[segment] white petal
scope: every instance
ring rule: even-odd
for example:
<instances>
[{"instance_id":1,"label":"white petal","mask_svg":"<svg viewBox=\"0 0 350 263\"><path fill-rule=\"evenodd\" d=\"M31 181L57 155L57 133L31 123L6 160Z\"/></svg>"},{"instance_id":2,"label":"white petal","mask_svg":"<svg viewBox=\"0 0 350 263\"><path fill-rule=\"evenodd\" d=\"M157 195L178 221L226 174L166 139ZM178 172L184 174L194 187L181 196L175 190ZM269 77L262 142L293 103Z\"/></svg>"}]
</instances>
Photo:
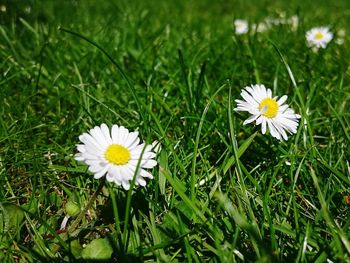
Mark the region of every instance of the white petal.
<instances>
[{"instance_id":1,"label":"white petal","mask_svg":"<svg viewBox=\"0 0 350 263\"><path fill-rule=\"evenodd\" d=\"M282 127L283 127L291 133L296 133L297 127L298 127L298 123L294 118L293 120L285 118L283 116L279 118L279 122Z\"/></svg>"},{"instance_id":2,"label":"white petal","mask_svg":"<svg viewBox=\"0 0 350 263\"><path fill-rule=\"evenodd\" d=\"M274 137L281 141L282 139L281 133L280 132L277 127L275 127L273 123L271 124L274 128L276 133L276 137Z\"/></svg>"},{"instance_id":3,"label":"white petal","mask_svg":"<svg viewBox=\"0 0 350 263\"><path fill-rule=\"evenodd\" d=\"M138 177L136 181L136 183L144 187L146 185L146 181L141 177Z\"/></svg>"},{"instance_id":4,"label":"white petal","mask_svg":"<svg viewBox=\"0 0 350 263\"><path fill-rule=\"evenodd\" d=\"M95 173L94 176L95 179L98 179L104 176L105 175L107 171L109 166L107 165L104 169L99 172Z\"/></svg>"},{"instance_id":5,"label":"white petal","mask_svg":"<svg viewBox=\"0 0 350 263\"><path fill-rule=\"evenodd\" d=\"M139 145L140 141L141 140L137 137L132 144L131 143L128 147L129 150L133 150L135 147Z\"/></svg>"},{"instance_id":6,"label":"white petal","mask_svg":"<svg viewBox=\"0 0 350 263\"><path fill-rule=\"evenodd\" d=\"M281 97L277 102L280 107L287 99L289 97L286 95L285 95Z\"/></svg>"},{"instance_id":7,"label":"white petal","mask_svg":"<svg viewBox=\"0 0 350 263\"><path fill-rule=\"evenodd\" d=\"M93 160L89 159L84 161L86 162L85 163L90 166L97 166L101 167L100 171L103 168L107 165L108 165L108 164L100 160ZM91 171L94 172L96 171Z\"/></svg>"},{"instance_id":8,"label":"white petal","mask_svg":"<svg viewBox=\"0 0 350 263\"><path fill-rule=\"evenodd\" d=\"M235 102L238 104L243 104L247 102L239 99L235 99Z\"/></svg>"},{"instance_id":9,"label":"white petal","mask_svg":"<svg viewBox=\"0 0 350 263\"><path fill-rule=\"evenodd\" d=\"M247 111L249 112L253 109L251 108L256 108L258 107L253 107L249 105L243 105L245 106L241 105L237 105L237 107L233 110L238 111Z\"/></svg>"},{"instance_id":10,"label":"white petal","mask_svg":"<svg viewBox=\"0 0 350 263\"><path fill-rule=\"evenodd\" d=\"M283 113L288 109L288 105L287 104L283 105L279 106L279 107L278 111L282 113Z\"/></svg>"},{"instance_id":11,"label":"white petal","mask_svg":"<svg viewBox=\"0 0 350 263\"><path fill-rule=\"evenodd\" d=\"M262 122L264 118L263 114L262 116L261 114L256 120L256 125L260 125Z\"/></svg>"},{"instance_id":12,"label":"white petal","mask_svg":"<svg viewBox=\"0 0 350 263\"><path fill-rule=\"evenodd\" d=\"M264 134L266 133L266 120L267 119L263 118L262 123L262 128L261 126L262 134Z\"/></svg>"},{"instance_id":13,"label":"white petal","mask_svg":"<svg viewBox=\"0 0 350 263\"><path fill-rule=\"evenodd\" d=\"M151 159L149 160L148 160L144 163L142 163L142 168L152 168L156 166L157 165L157 161L156 161L152 159Z\"/></svg>"},{"instance_id":14,"label":"white petal","mask_svg":"<svg viewBox=\"0 0 350 263\"><path fill-rule=\"evenodd\" d=\"M113 173L109 170L107 173L106 178L106 179L108 182L112 182L115 181L115 178Z\"/></svg>"},{"instance_id":15,"label":"white petal","mask_svg":"<svg viewBox=\"0 0 350 263\"><path fill-rule=\"evenodd\" d=\"M100 127L96 126L96 127L90 130L90 133L97 142L100 145L104 148L108 146L108 144L102 132Z\"/></svg>"},{"instance_id":16,"label":"white petal","mask_svg":"<svg viewBox=\"0 0 350 263\"><path fill-rule=\"evenodd\" d=\"M92 154L88 152L81 153L81 154L86 160L90 159L88 160L100 160L101 158L101 156L94 154Z\"/></svg>"},{"instance_id":17,"label":"white petal","mask_svg":"<svg viewBox=\"0 0 350 263\"><path fill-rule=\"evenodd\" d=\"M271 89L267 89L266 95L268 95L265 97L272 98L272 93Z\"/></svg>"},{"instance_id":18,"label":"white petal","mask_svg":"<svg viewBox=\"0 0 350 263\"><path fill-rule=\"evenodd\" d=\"M122 183L123 182L116 179L113 181L116 185L120 186Z\"/></svg>"},{"instance_id":19,"label":"white petal","mask_svg":"<svg viewBox=\"0 0 350 263\"><path fill-rule=\"evenodd\" d=\"M140 176L148 178L153 179L153 175L149 172L143 169L141 169Z\"/></svg>"},{"instance_id":20,"label":"white petal","mask_svg":"<svg viewBox=\"0 0 350 263\"><path fill-rule=\"evenodd\" d=\"M275 122L277 121L273 120L272 120L272 122L277 131L281 136L282 134L283 139L286 140L288 139L287 135L285 131L282 126Z\"/></svg>"},{"instance_id":21,"label":"white petal","mask_svg":"<svg viewBox=\"0 0 350 263\"><path fill-rule=\"evenodd\" d=\"M77 153L74 157L75 160L78 161L84 161L85 159L81 153Z\"/></svg>"},{"instance_id":22,"label":"white petal","mask_svg":"<svg viewBox=\"0 0 350 263\"><path fill-rule=\"evenodd\" d=\"M129 149L132 148L129 146L134 146L135 142L136 143L135 147L139 142L139 138L138 137L139 133L136 131L137 132L133 132L129 133L129 134L123 146L124 146Z\"/></svg>"},{"instance_id":23,"label":"white petal","mask_svg":"<svg viewBox=\"0 0 350 263\"><path fill-rule=\"evenodd\" d=\"M129 165L131 165L135 170L139 162L139 158L137 159L131 159L128 164ZM141 159L140 165L141 167L142 161Z\"/></svg>"},{"instance_id":24,"label":"white petal","mask_svg":"<svg viewBox=\"0 0 350 263\"><path fill-rule=\"evenodd\" d=\"M155 157L157 155L153 152L148 152L144 151L141 157L142 149L141 151L133 150L131 151L130 152L131 158L129 159L137 161L141 158L142 160L151 159Z\"/></svg>"},{"instance_id":25,"label":"white petal","mask_svg":"<svg viewBox=\"0 0 350 263\"><path fill-rule=\"evenodd\" d=\"M142 155L142 159L150 159L155 158L156 154L153 152L146 152Z\"/></svg>"},{"instance_id":26,"label":"white petal","mask_svg":"<svg viewBox=\"0 0 350 263\"><path fill-rule=\"evenodd\" d=\"M263 85L256 85L258 86L257 90L258 92L258 96L259 102L263 99L268 97L268 92L265 86Z\"/></svg>"},{"instance_id":27,"label":"white petal","mask_svg":"<svg viewBox=\"0 0 350 263\"><path fill-rule=\"evenodd\" d=\"M85 146L84 144L77 144L79 145L75 145L77 146L77 150L82 153L86 151Z\"/></svg>"},{"instance_id":28,"label":"white petal","mask_svg":"<svg viewBox=\"0 0 350 263\"><path fill-rule=\"evenodd\" d=\"M127 181L123 180L122 183L122 185L125 190L129 190L130 186L130 185L129 181Z\"/></svg>"},{"instance_id":29,"label":"white petal","mask_svg":"<svg viewBox=\"0 0 350 263\"><path fill-rule=\"evenodd\" d=\"M84 154L87 154L85 153L92 155L102 157L104 156L104 151L99 149L94 148L96 147L90 147L92 146L88 144L85 146L85 150Z\"/></svg>"},{"instance_id":30,"label":"white petal","mask_svg":"<svg viewBox=\"0 0 350 263\"><path fill-rule=\"evenodd\" d=\"M257 101L250 95L244 90L241 92L241 96L251 105L258 105Z\"/></svg>"},{"instance_id":31,"label":"white petal","mask_svg":"<svg viewBox=\"0 0 350 263\"><path fill-rule=\"evenodd\" d=\"M119 135L119 129L118 125L113 125L112 128L111 132L112 138L113 143L116 144L117 144L117 142Z\"/></svg>"},{"instance_id":32,"label":"white petal","mask_svg":"<svg viewBox=\"0 0 350 263\"><path fill-rule=\"evenodd\" d=\"M112 165L111 170L111 171L113 174L114 180L120 182L121 182L123 178L122 177L122 166L114 165Z\"/></svg>"},{"instance_id":33,"label":"white petal","mask_svg":"<svg viewBox=\"0 0 350 263\"><path fill-rule=\"evenodd\" d=\"M245 107L239 106L235 108L234 107L234 111L238 111L236 112L243 111L249 111L250 109L250 107Z\"/></svg>"},{"instance_id":34,"label":"white petal","mask_svg":"<svg viewBox=\"0 0 350 263\"><path fill-rule=\"evenodd\" d=\"M125 141L128 136L129 132L128 129L124 128L126 127L120 126L119 129L119 134L117 140L116 138L116 143L122 145Z\"/></svg>"},{"instance_id":35,"label":"white petal","mask_svg":"<svg viewBox=\"0 0 350 263\"><path fill-rule=\"evenodd\" d=\"M112 141L110 133L108 126L104 123L102 124L101 125L101 129L103 136L104 134L105 140L106 140L108 144L112 144Z\"/></svg>"},{"instance_id":36,"label":"white petal","mask_svg":"<svg viewBox=\"0 0 350 263\"><path fill-rule=\"evenodd\" d=\"M132 166L131 164L127 164L122 167L121 174L123 179L126 180L132 180L136 171L136 167ZM140 171L140 168L139 169Z\"/></svg>"},{"instance_id":37,"label":"white petal","mask_svg":"<svg viewBox=\"0 0 350 263\"><path fill-rule=\"evenodd\" d=\"M255 93L254 92L254 88L253 90L254 86L255 85L250 85L252 86L248 86L244 87L245 90L251 94Z\"/></svg>"},{"instance_id":38,"label":"white petal","mask_svg":"<svg viewBox=\"0 0 350 263\"><path fill-rule=\"evenodd\" d=\"M143 149L145 146L145 144L143 143L138 145L132 149L130 149L130 153L131 155L138 154L140 155L142 153Z\"/></svg>"},{"instance_id":39,"label":"white petal","mask_svg":"<svg viewBox=\"0 0 350 263\"><path fill-rule=\"evenodd\" d=\"M88 146L96 148L96 150L100 149L101 150L103 149L102 145L100 145L94 137L87 133L83 133L83 134L79 136L79 140L85 144L86 145L90 145Z\"/></svg>"},{"instance_id":40,"label":"white petal","mask_svg":"<svg viewBox=\"0 0 350 263\"><path fill-rule=\"evenodd\" d=\"M270 120L267 120L269 130L272 136L278 139L279 139L281 138L279 134L275 128Z\"/></svg>"},{"instance_id":41,"label":"white petal","mask_svg":"<svg viewBox=\"0 0 350 263\"><path fill-rule=\"evenodd\" d=\"M243 126L244 125L248 124L256 120L259 116L260 115L253 115L251 116L246 120L243 122Z\"/></svg>"}]
</instances>

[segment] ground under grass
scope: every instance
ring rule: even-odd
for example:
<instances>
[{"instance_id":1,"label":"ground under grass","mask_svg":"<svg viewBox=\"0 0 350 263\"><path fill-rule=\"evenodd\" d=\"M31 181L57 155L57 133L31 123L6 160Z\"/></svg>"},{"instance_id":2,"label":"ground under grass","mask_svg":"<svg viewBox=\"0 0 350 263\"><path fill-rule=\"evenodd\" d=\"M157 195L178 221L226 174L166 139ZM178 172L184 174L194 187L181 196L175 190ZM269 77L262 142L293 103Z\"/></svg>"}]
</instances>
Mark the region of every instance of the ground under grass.
<instances>
[{"instance_id":1,"label":"ground under grass","mask_svg":"<svg viewBox=\"0 0 350 263\"><path fill-rule=\"evenodd\" d=\"M322 1L301 0L287 1L102 1L32 1L7 0L0 3L0 262L85 262L89 260L99 262L244 262L345 262L350 260L350 215L349 114L350 92L349 48L350 16L348 0ZM127 191L103 180L95 180L85 165L74 160L79 135L102 123L123 125L131 130L138 130L143 140L151 144L155 139L161 143L161 149L157 156L158 166L151 171L154 177L146 186ZM268 134L262 136L260 126L242 125L248 114L234 112L242 87L259 82L272 89L276 96L288 95L288 104L302 116L297 134L282 143ZM288 22L278 23L262 33L234 34L233 20L237 18L247 19L251 24L264 21L267 17L285 22L294 15L298 16L299 24L294 30ZM306 45L305 32L315 26L329 26L335 37L326 48L315 53ZM59 229L67 213L71 215L65 229Z\"/></svg>"}]
</instances>

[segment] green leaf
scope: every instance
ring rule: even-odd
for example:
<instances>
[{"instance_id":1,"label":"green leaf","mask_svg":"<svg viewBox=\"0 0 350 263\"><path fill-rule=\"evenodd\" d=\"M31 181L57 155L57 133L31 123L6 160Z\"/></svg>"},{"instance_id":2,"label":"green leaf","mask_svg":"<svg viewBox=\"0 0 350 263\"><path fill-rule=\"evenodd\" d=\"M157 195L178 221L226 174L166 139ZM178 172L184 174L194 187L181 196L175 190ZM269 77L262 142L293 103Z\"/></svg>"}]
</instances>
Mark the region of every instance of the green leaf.
<instances>
[{"instance_id":1,"label":"green leaf","mask_svg":"<svg viewBox=\"0 0 350 263\"><path fill-rule=\"evenodd\" d=\"M84 248L81 255L83 259L90 260L108 260L110 259L113 252L113 249L108 239L104 238L105 239L95 239Z\"/></svg>"},{"instance_id":2,"label":"green leaf","mask_svg":"<svg viewBox=\"0 0 350 263\"><path fill-rule=\"evenodd\" d=\"M18 235L24 219L24 213L21 208L16 205L9 203L0 203L0 232L8 234L11 238L13 238L17 235Z\"/></svg>"},{"instance_id":3,"label":"green leaf","mask_svg":"<svg viewBox=\"0 0 350 263\"><path fill-rule=\"evenodd\" d=\"M71 253L73 254L76 259L82 258L81 257L83 248L82 250L82 248L78 240L73 240L72 242L71 240L70 247Z\"/></svg>"}]
</instances>

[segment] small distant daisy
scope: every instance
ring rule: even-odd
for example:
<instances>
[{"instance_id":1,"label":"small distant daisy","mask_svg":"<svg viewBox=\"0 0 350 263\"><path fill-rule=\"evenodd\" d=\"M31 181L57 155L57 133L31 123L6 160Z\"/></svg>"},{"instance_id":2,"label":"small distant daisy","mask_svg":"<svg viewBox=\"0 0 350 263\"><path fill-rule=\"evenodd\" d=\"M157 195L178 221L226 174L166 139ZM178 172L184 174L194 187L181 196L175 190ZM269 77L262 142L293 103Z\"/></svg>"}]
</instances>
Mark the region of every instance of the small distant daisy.
<instances>
[{"instance_id":1,"label":"small distant daisy","mask_svg":"<svg viewBox=\"0 0 350 263\"><path fill-rule=\"evenodd\" d=\"M308 44L310 47L321 48L325 48L330 41L331 41L333 37L333 33L331 32L330 31L328 27L315 27L317 28L312 28L312 29L306 32L306 37Z\"/></svg>"},{"instance_id":2,"label":"small distant daisy","mask_svg":"<svg viewBox=\"0 0 350 263\"><path fill-rule=\"evenodd\" d=\"M289 20L291 27L292 31L296 31L298 27L299 23L299 17L297 15L293 15Z\"/></svg>"},{"instance_id":3,"label":"small distant daisy","mask_svg":"<svg viewBox=\"0 0 350 263\"><path fill-rule=\"evenodd\" d=\"M299 115L294 113L294 111L286 104L284 104L288 97L285 95L278 99L278 97L272 97L272 93L270 89L266 89L264 85L252 85L249 87L245 87L241 94L244 100L235 100L238 104L234 111L246 111L253 115L243 122L244 125L255 121L257 126L261 124L262 133L265 134L267 128L268 128L272 136L280 140L288 140L287 132L294 135L297 131Z\"/></svg>"},{"instance_id":4,"label":"small distant daisy","mask_svg":"<svg viewBox=\"0 0 350 263\"><path fill-rule=\"evenodd\" d=\"M240 19L236 19L234 22L234 25L236 34L240 35L241 34L246 34L249 30L249 26L247 21L245 20Z\"/></svg>"},{"instance_id":5,"label":"small distant daisy","mask_svg":"<svg viewBox=\"0 0 350 263\"><path fill-rule=\"evenodd\" d=\"M127 191L130 187L130 182L133 178L139 161L140 160L139 168L136 175L135 184L145 186L146 182L143 178L153 178L152 174L143 169L152 168L158 164L153 158L157 155L152 150L152 145L139 144L140 142L137 131L131 132L123 126L113 125L111 131L105 123L100 126L96 126L87 133L80 134L79 139L83 144L78 144L77 147L78 152L75 157L76 160L85 162L89 166L88 170L94 174L94 178L98 179L106 175L107 181L116 183L117 185L121 185Z\"/></svg>"},{"instance_id":6,"label":"small distant daisy","mask_svg":"<svg viewBox=\"0 0 350 263\"><path fill-rule=\"evenodd\" d=\"M267 24L263 23L265 22L261 22L257 24L253 24L252 27L253 32L262 33L266 31L268 29Z\"/></svg>"},{"instance_id":7,"label":"small distant daisy","mask_svg":"<svg viewBox=\"0 0 350 263\"><path fill-rule=\"evenodd\" d=\"M337 32L337 38L335 40L336 44L340 45L344 44L344 38L346 34L346 33L345 29L341 28L343 29L339 29Z\"/></svg>"}]
</instances>

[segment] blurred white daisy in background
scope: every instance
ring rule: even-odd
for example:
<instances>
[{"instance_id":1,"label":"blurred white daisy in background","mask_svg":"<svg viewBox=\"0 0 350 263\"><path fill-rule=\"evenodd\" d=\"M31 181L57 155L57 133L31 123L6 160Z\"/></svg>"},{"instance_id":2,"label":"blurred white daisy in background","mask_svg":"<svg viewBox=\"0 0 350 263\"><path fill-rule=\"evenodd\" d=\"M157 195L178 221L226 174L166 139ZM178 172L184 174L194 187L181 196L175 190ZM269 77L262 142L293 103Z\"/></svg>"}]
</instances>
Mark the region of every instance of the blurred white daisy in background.
<instances>
[{"instance_id":1,"label":"blurred white daisy in background","mask_svg":"<svg viewBox=\"0 0 350 263\"><path fill-rule=\"evenodd\" d=\"M288 18L289 17L286 17L285 13L281 13L280 16L280 17L275 18L271 17L267 17L261 22L257 25L254 24L252 28L254 29L252 30L256 29L256 32L263 32L267 30L276 26L287 25L289 25L290 26L292 31L296 31L298 27L299 23L299 17L296 15L294 15Z\"/></svg>"},{"instance_id":2,"label":"blurred white daisy in background","mask_svg":"<svg viewBox=\"0 0 350 263\"><path fill-rule=\"evenodd\" d=\"M157 155L152 150L152 145L139 144L140 142L138 131L131 132L123 126L113 125L111 131L105 123L100 126L96 126L87 133L80 134L79 139L83 144L78 144L77 147L78 152L75 157L76 160L85 162L89 166L88 170L94 174L94 178L98 179L106 175L107 181L116 183L117 185L121 185L127 191L130 187L130 182L133 178L137 169L135 184L145 186L146 182L144 178L148 178L153 179L152 174L143 169L152 168L158 164L153 158ZM139 169L137 168L140 159Z\"/></svg>"},{"instance_id":3,"label":"blurred white daisy in background","mask_svg":"<svg viewBox=\"0 0 350 263\"><path fill-rule=\"evenodd\" d=\"M306 39L308 43L309 46L317 49L321 48L325 48L330 41L331 41L333 37L333 33L331 32L330 31L328 27L315 27L317 28L312 28L312 29L306 32Z\"/></svg>"},{"instance_id":4,"label":"blurred white daisy in background","mask_svg":"<svg viewBox=\"0 0 350 263\"><path fill-rule=\"evenodd\" d=\"M252 31L255 32L261 33L265 32L268 28L267 24L263 22L261 22L257 24L253 24L252 27Z\"/></svg>"},{"instance_id":5,"label":"blurred white daisy in background","mask_svg":"<svg viewBox=\"0 0 350 263\"><path fill-rule=\"evenodd\" d=\"M278 99L278 97L272 97L272 93L270 89L266 89L264 85L252 85L246 87L242 90L241 95L244 100L234 100L238 103L234 111L246 111L253 115L244 121L243 125L254 122L255 121L257 126L261 124L261 130L264 135L267 128L268 128L272 136L280 140L288 140L287 132L294 135L297 131L299 115L297 114L286 104L287 96L285 95Z\"/></svg>"},{"instance_id":6,"label":"blurred white daisy in background","mask_svg":"<svg viewBox=\"0 0 350 263\"><path fill-rule=\"evenodd\" d=\"M346 33L345 29L343 28L342 28L338 30L336 35L337 35L336 41L335 39L336 44L340 45L344 44L344 40Z\"/></svg>"},{"instance_id":7,"label":"blurred white daisy in background","mask_svg":"<svg viewBox=\"0 0 350 263\"><path fill-rule=\"evenodd\" d=\"M268 17L266 18L265 18L264 22L270 27L277 26L285 23L285 19L283 18L276 18Z\"/></svg>"},{"instance_id":8,"label":"blurred white daisy in background","mask_svg":"<svg viewBox=\"0 0 350 263\"><path fill-rule=\"evenodd\" d=\"M249 30L249 25L247 21L245 20L239 19L237 19L234 21L235 33L239 35L242 34L246 34Z\"/></svg>"},{"instance_id":9,"label":"blurred white daisy in background","mask_svg":"<svg viewBox=\"0 0 350 263\"><path fill-rule=\"evenodd\" d=\"M25 7L24 11L26 12L24 13L30 14L31 12L31 8L32 7L28 6L26 7Z\"/></svg>"},{"instance_id":10,"label":"blurred white daisy in background","mask_svg":"<svg viewBox=\"0 0 350 263\"><path fill-rule=\"evenodd\" d=\"M292 31L296 31L298 29L299 23L299 17L296 15L292 15L294 16L291 16L289 20L289 24L291 25L291 29Z\"/></svg>"}]
</instances>

